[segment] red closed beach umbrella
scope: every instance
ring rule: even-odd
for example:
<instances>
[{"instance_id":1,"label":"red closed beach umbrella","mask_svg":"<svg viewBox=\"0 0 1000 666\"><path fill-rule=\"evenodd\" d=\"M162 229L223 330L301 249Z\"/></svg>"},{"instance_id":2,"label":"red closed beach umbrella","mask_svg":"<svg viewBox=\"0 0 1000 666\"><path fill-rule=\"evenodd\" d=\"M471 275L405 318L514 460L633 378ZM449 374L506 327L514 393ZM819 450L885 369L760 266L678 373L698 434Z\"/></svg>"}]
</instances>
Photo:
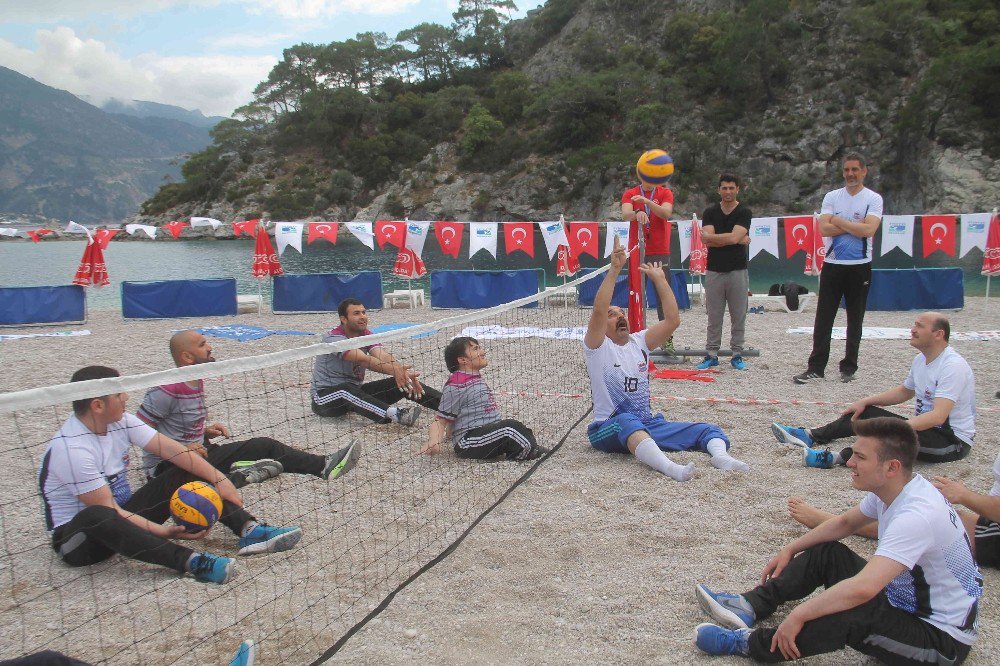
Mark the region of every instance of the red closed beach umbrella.
<instances>
[{"instance_id":1,"label":"red closed beach umbrella","mask_svg":"<svg viewBox=\"0 0 1000 666\"><path fill-rule=\"evenodd\" d=\"M689 265L689 274L694 275L705 276L707 268L707 248L702 240L701 231L701 223L697 220L692 220L691 243Z\"/></svg>"},{"instance_id":2,"label":"red closed beach umbrella","mask_svg":"<svg viewBox=\"0 0 1000 666\"><path fill-rule=\"evenodd\" d=\"M93 238L89 238L75 276L73 280L73 284L96 287L107 286L110 282L101 244Z\"/></svg>"},{"instance_id":3,"label":"red closed beach umbrella","mask_svg":"<svg viewBox=\"0 0 1000 666\"><path fill-rule=\"evenodd\" d=\"M986 303L988 308L988 304L991 276L1000 275L1000 216L994 214L991 220L987 238L986 248L984 254L981 274L987 276Z\"/></svg>"},{"instance_id":4,"label":"red closed beach umbrella","mask_svg":"<svg viewBox=\"0 0 1000 666\"><path fill-rule=\"evenodd\" d=\"M255 248L252 269L252 275L257 278L263 278L282 274L283 272L278 256L268 235L263 227L263 223L261 223L256 235Z\"/></svg>"}]
</instances>

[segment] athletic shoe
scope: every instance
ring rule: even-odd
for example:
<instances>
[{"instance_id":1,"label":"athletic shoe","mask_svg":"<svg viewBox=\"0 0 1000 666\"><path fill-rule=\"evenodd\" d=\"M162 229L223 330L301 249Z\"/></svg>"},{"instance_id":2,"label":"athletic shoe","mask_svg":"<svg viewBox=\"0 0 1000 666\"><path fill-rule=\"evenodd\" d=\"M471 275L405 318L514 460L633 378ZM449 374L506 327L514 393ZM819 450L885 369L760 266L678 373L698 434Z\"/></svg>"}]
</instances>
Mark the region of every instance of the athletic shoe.
<instances>
[{"instance_id":1,"label":"athletic shoe","mask_svg":"<svg viewBox=\"0 0 1000 666\"><path fill-rule=\"evenodd\" d=\"M661 349L670 355L675 355L675 349L672 335L661 347Z\"/></svg>"},{"instance_id":2,"label":"athletic shoe","mask_svg":"<svg viewBox=\"0 0 1000 666\"><path fill-rule=\"evenodd\" d=\"M322 474L323 479L331 480L335 479L346 474L356 465L361 453L361 444L355 439L352 440L348 446L332 454L326 456L326 462Z\"/></svg>"},{"instance_id":3,"label":"athletic shoe","mask_svg":"<svg viewBox=\"0 0 1000 666\"><path fill-rule=\"evenodd\" d=\"M250 639L243 641L235 655L228 666L254 666L257 649L255 642Z\"/></svg>"},{"instance_id":4,"label":"athletic shoe","mask_svg":"<svg viewBox=\"0 0 1000 666\"><path fill-rule=\"evenodd\" d=\"M413 426L417 419L421 411L421 407L418 405L412 405L414 406L398 408L396 417L399 424L406 426Z\"/></svg>"},{"instance_id":5,"label":"athletic shoe","mask_svg":"<svg viewBox=\"0 0 1000 666\"><path fill-rule=\"evenodd\" d=\"M696 597L703 610L711 617L723 626L738 629L747 629L755 623L755 614L751 605L741 595L715 592L702 584L696 584Z\"/></svg>"},{"instance_id":6,"label":"athletic shoe","mask_svg":"<svg viewBox=\"0 0 1000 666\"><path fill-rule=\"evenodd\" d=\"M244 476L247 484L260 483L272 478L275 478L283 472L283 466L279 461L271 459L261 459L256 461L237 461L232 464L230 468L230 473L238 472Z\"/></svg>"},{"instance_id":7,"label":"athletic shoe","mask_svg":"<svg viewBox=\"0 0 1000 666\"><path fill-rule=\"evenodd\" d=\"M193 555L187 566L189 572L200 582L210 582L220 584L224 584L234 577L236 572L235 559L214 555L207 553Z\"/></svg>"},{"instance_id":8,"label":"athletic shoe","mask_svg":"<svg viewBox=\"0 0 1000 666\"><path fill-rule=\"evenodd\" d=\"M719 365L719 361L717 357L705 356L702 362L696 365L697 370L705 370Z\"/></svg>"},{"instance_id":9,"label":"athletic shoe","mask_svg":"<svg viewBox=\"0 0 1000 666\"><path fill-rule=\"evenodd\" d=\"M534 460L542 457L550 452L549 448L542 446L536 444L529 453L523 460Z\"/></svg>"},{"instance_id":10,"label":"athletic shoe","mask_svg":"<svg viewBox=\"0 0 1000 666\"><path fill-rule=\"evenodd\" d=\"M834 455L828 448L823 450L807 448L803 450L803 466L822 469L831 469L834 465Z\"/></svg>"},{"instance_id":11,"label":"athletic shoe","mask_svg":"<svg viewBox=\"0 0 1000 666\"><path fill-rule=\"evenodd\" d=\"M748 370L748 366L744 361L741 355L734 355L730 362L732 367L737 370L743 371Z\"/></svg>"},{"instance_id":12,"label":"athletic shoe","mask_svg":"<svg viewBox=\"0 0 1000 666\"><path fill-rule=\"evenodd\" d=\"M276 528L262 523L256 526L247 536L240 537L238 555L246 555L279 552L291 549L298 543L302 535L301 529L297 527Z\"/></svg>"},{"instance_id":13,"label":"athletic shoe","mask_svg":"<svg viewBox=\"0 0 1000 666\"><path fill-rule=\"evenodd\" d=\"M848 383L854 381L855 377L855 373L850 373L840 372L840 381L844 383Z\"/></svg>"},{"instance_id":14,"label":"athletic shoe","mask_svg":"<svg viewBox=\"0 0 1000 666\"><path fill-rule=\"evenodd\" d=\"M749 656L748 640L751 633L749 629L728 629L709 623L703 623L696 626L695 638L694 642L697 648L706 653L715 656Z\"/></svg>"},{"instance_id":15,"label":"athletic shoe","mask_svg":"<svg viewBox=\"0 0 1000 666\"><path fill-rule=\"evenodd\" d=\"M804 428L787 426L780 424L776 422L772 422L771 429L778 442L800 447L807 448L811 447L814 441L808 430Z\"/></svg>"},{"instance_id":16,"label":"athletic shoe","mask_svg":"<svg viewBox=\"0 0 1000 666\"><path fill-rule=\"evenodd\" d=\"M806 371L793 377L793 381L798 384L805 384L819 379L823 379L823 376L811 370Z\"/></svg>"}]
</instances>

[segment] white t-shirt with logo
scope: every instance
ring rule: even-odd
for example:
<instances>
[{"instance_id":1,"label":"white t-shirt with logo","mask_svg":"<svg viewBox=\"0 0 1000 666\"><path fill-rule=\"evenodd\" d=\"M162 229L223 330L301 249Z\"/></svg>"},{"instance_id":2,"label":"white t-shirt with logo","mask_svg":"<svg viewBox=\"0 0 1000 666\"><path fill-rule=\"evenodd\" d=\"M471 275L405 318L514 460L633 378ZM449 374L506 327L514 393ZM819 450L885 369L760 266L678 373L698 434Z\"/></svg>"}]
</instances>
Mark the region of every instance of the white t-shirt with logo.
<instances>
[{"instance_id":1,"label":"white t-shirt with logo","mask_svg":"<svg viewBox=\"0 0 1000 666\"><path fill-rule=\"evenodd\" d=\"M132 444L143 450L157 432L132 414L126 412L122 419L108 425L106 435L95 434L73 414L49 442L39 470L39 482L43 492L47 529L51 530L69 521L86 506L77 496L109 485L116 501L120 506L132 496L128 481L129 449Z\"/></svg>"},{"instance_id":2,"label":"white t-shirt with logo","mask_svg":"<svg viewBox=\"0 0 1000 666\"><path fill-rule=\"evenodd\" d=\"M915 416L931 411L934 405L934 399L938 397L949 399L955 403L948 417L948 423L958 438L971 445L975 434L975 382L973 372L965 359L953 348L949 346L931 363L927 364L924 354L918 354L914 359L909 373L903 386L915 392Z\"/></svg>"},{"instance_id":3,"label":"white t-shirt with logo","mask_svg":"<svg viewBox=\"0 0 1000 666\"><path fill-rule=\"evenodd\" d=\"M606 336L598 349L591 349L584 343L585 358L589 375L594 405L594 422L600 422L620 413L631 413L643 418L651 418L648 367L650 351L646 343L646 329L629 335L628 342L620 347Z\"/></svg>"},{"instance_id":4,"label":"white t-shirt with logo","mask_svg":"<svg viewBox=\"0 0 1000 666\"><path fill-rule=\"evenodd\" d=\"M822 201L821 214L832 214L857 223L861 222L869 215L873 215L881 219L883 214L883 200L880 194L863 187L856 195L851 195L845 187L827 193ZM825 263L852 265L872 262L873 236L861 238L845 232L834 237L824 237Z\"/></svg>"},{"instance_id":5,"label":"white t-shirt with logo","mask_svg":"<svg viewBox=\"0 0 1000 666\"><path fill-rule=\"evenodd\" d=\"M893 606L912 614L947 633L962 643L971 645L977 637L978 600L982 594L983 580L972 554L966 530L953 508L935 487L919 474L915 475L888 507L873 493L869 493L858 506L863 514L878 521L878 544L875 555L885 557L908 567L884 588L889 601Z\"/></svg>"}]
</instances>

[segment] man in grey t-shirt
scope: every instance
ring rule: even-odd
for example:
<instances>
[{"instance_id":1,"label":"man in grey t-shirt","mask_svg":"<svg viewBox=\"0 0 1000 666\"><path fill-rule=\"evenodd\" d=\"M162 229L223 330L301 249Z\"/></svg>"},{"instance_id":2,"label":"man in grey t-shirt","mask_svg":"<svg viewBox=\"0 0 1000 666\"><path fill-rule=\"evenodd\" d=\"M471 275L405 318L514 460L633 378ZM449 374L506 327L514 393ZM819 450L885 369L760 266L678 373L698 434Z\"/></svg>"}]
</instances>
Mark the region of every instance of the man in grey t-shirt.
<instances>
[{"instance_id":1,"label":"man in grey t-shirt","mask_svg":"<svg viewBox=\"0 0 1000 666\"><path fill-rule=\"evenodd\" d=\"M441 397L440 391L422 385L411 367L403 364L378 343L349 350L315 357L312 380L312 411L321 417L336 417L353 411L381 424L394 423L413 426L422 405L437 411ZM365 306L357 299L347 298L340 303L338 309L340 324L325 335L322 342L329 343L371 334ZM390 376L384 379L364 383L366 369ZM411 407L395 407L404 397L418 404Z\"/></svg>"}]
</instances>

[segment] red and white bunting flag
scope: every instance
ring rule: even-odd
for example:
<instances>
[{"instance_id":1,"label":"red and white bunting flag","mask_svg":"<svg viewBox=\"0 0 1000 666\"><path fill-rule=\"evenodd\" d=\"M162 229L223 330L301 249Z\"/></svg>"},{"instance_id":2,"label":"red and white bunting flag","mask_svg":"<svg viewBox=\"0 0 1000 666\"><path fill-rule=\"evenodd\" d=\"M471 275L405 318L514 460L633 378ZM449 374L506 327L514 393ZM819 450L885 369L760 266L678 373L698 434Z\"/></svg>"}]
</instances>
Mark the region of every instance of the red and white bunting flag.
<instances>
[{"instance_id":1,"label":"red and white bunting flag","mask_svg":"<svg viewBox=\"0 0 1000 666\"><path fill-rule=\"evenodd\" d=\"M926 215L922 217L923 254L925 258L935 251L940 250L953 257L955 256L956 216L952 215Z\"/></svg>"},{"instance_id":2,"label":"red and white bunting flag","mask_svg":"<svg viewBox=\"0 0 1000 666\"><path fill-rule=\"evenodd\" d=\"M257 228L260 221L259 219L253 219L240 222L233 222L232 225L234 233L234 236L238 237L244 233L252 238L256 238Z\"/></svg>"},{"instance_id":3,"label":"red and white bunting flag","mask_svg":"<svg viewBox=\"0 0 1000 666\"><path fill-rule=\"evenodd\" d=\"M106 250L113 237L118 233L122 231L122 229L108 228L101 229L94 232L94 238L101 250Z\"/></svg>"},{"instance_id":4,"label":"red and white bunting flag","mask_svg":"<svg viewBox=\"0 0 1000 666\"><path fill-rule=\"evenodd\" d=\"M464 225L457 222L448 222L440 221L434 223L434 234L441 248L443 254L450 256L457 259L461 249L463 230Z\"/></svg>"},{"instance_id":5,"label":"red and white bunting flag","mask_svg":"<svg viewBox=\"0 0 1000 666\"><path fill-rule=\"evenodd\" d=\"M307 244L312 244L314 240L321 239L325 240L335 245L337 243L338 225L336 222L309 222L308 228Z\"/></svg>"},{"instance_id":6,"label":"red and white bunting flag","mask_svg":"<svg viewBox=\"0 0 1000 666\"><path fill-rule=\"evenodd\" d=\"M913 233L915 225L915 215L883 215L881 227L882 231L880 256L884 256L897 247L909 256L913 257Z\"/></svg>"},{"instance_id":7,"label":"red and white bunting flag","mask_svg":"<svg viewBox=\"0 0 1000 666\"><path fill-rule=\"evenodd\" d=\"M971 249L977 248L985 252L988 231L991 219L991 213L961 214L960 258L964 257Z\"/></svg>"},{"instance_id":8,"label":"red and white bunting flag","mask_svg":"<svg viewBox=\"0 0 1000 666\"><path fill-rule=\"evenodd\" d=\"M560 245L568 246L569 242L565 230L564 222L561 218L559 221L550 221L544 222L540 221L537 223L545 243L547 252L550 260L554 257Z\"/></svg>"},{"instance_id":9,"label":"red and white bunting flag","mask_svg":"<svg viewBox=\"0 0 1000 666\"><path fill-rule=\"evenodd\" d=\"M613 243L616 236L618 237L620 245L627 248L629 235L630 222L624 221L609 221L607 224L607 230L604 254L605 258L609 257L613 250Z\"/></svg>"},{"instance_id":10,"label":"red and white bunting flag","mask_svg":"<svg viewBox=\"0 0 1000 666\"><path fill-rule=\"evenodd\" d=\"M304 223L300 222L275 222L275 241L277 253L279 258L287 247L292 247L301 254L302 252L302 234Z\"/></svg>"},{"instance_id":11,"label":"red and white bunting flag","mask_svg":"<svg viewBox=\"0 0 1000 666\"><path fill-rule=\"evenodd\" d=\"M41 238L46 235L54 233L54 230L46 228L42 228L35 230L26 230L25 233L30 237L32 241L36 243L40 242Z\"/></svg>"},{"instance_id":12,"label":"red and white bunting flag","mask_svg":"<svg viewBox=\"0 0 1000 666\"><path fill-rule=\"evenodd\" d=\"M360 241L371 250L374 250L374 241L373 224L370 222L350 222L345 224L346 228Z\"/></svg>"},{"instance_id":13,"label":"red and white bunting flag","mask_svg":"<svg viewBox=\"0 0 1000 666\"><path fill-rule=\"evenodd\" d=\"M163 228L167 229L173 238L178 238L182 231L186 227L190 224L185 222L179 221L172 221L168 223L163 225Z\"/></svg>"},{"instance_id":14,"label":"red and white bunting flag","mask_svg":"<svg viewBox=\"0 0 1000 666\"><path fill-rule=\"evenodd\" d=\"M375 222L375 237L380 249L384 249L384 247L387 243L399 249L405 247L406 223L401 221L390 221L382 220Z\"/></svg>"},{"instance_id":15,"label":"red and white bunting flag","mask_svg":"<svg viewBox=\"0 0 1000 666\"><path fill-rule=\"evenodd\" d=\"M991 276L995 276L1000 275L1000 217L993 215L989 228L982 268L982 275Z\"/></svg>"},{"instance_id":16,"label":"red and white bunting flag","mask_svg":"<svg viewBox=\"0 0 1000 666\"><path fill-rule=\"evenodd\" d=\"M784 217L784 226L786 254L786 258L790 258L799 251L803 251L808 255L812 247L813 216L806 216Z\"/></svg>"},{"instance_id":17,"label":"red and white bunting flag","mask_svg":"<svg viewBox=\"0 0 1000 666\"><path fill-rule=\"evenodd\" d=\"M529 222L523 222L517 223L505 222L503 224L505 239L505 249L507 256L516 251L521 251L534 259L534 224Z\"/></svg>"},{"instance_id":18,"label":"red and white bunting flag","mask_svg":"<svg viewBox=\"0 0 1000 666\"><path fill-rule=\"evenodd\" d=\"M567 245L560 245L557 250L557 257L556 276L573 276L580 268L580 262Z\"/></svg>"},{"instance_id":19,"label":"red and white bunting flag","mask_svg":"<svg viewBox=\"0 0 1000 666\"><path fill-rule=\"evenodd\" d=\"M753 218L749 232L750 238L749 255L749 259L753 259L757 254L763 251L771 254L778 259L777 217L764 217L762 218Z\"/></svg>"},{"instance_id":20,"label":"red and white bunting flag","mask_svg":"<svg viewBox=\"0 0 1000 666\"><path fill-rule=\"evenodd\" d=\"M221 226L222 222L214 218L200 217L190 217L190 223L191 227L211 226L214 230Z\"/></svg>"},{"instance_id":21,"label":"red and white bunting flag","mask_svg":"<svg viewBox=\"0 0 1000 666\"><path fill-rule=\"evenodd\" d=\"M430 222L425 222L411 221L406 224L406 233L404 247L414 252L418 258L422 256L422 252L427 238L429 234Z\"/></svg>"},{"instance_id":22,"label":"red and white bunting flag","mask_svg":"<svg viewBox=\"0 0 1000 666\"><path fill-rule=\"evenodd\" d=\"M155 239L156 231L157 227L152 225L134 224L129 224L125 226L125 230L129 235L133 235L138 231L142 231L151 239Z\"/></svg>"},{"instance_id":23,"label":"red and white bunting flag","mask_svg":"<svg viewBox=\"0 0 1000 666\"><path fill-rule=\"evenodd\" d=\"M496 259L497 245L497 239L498 223L471 222L470 225L470 247L469 254L470 258L479 251L484 249Z\"/></svg>"},{"instance_id":24,"label":"red and white bunting flag","mask_svg":"<svg viewBox=\"0 0 1000 666\"><path fill-rule=\"evenodd\" d=\"M569 244L569 248L572 255L577 258L584 254L588 254L598 260L599 226L597 222L569 222L569 231L568 235Z\"/></svg>"}]
</instances>

